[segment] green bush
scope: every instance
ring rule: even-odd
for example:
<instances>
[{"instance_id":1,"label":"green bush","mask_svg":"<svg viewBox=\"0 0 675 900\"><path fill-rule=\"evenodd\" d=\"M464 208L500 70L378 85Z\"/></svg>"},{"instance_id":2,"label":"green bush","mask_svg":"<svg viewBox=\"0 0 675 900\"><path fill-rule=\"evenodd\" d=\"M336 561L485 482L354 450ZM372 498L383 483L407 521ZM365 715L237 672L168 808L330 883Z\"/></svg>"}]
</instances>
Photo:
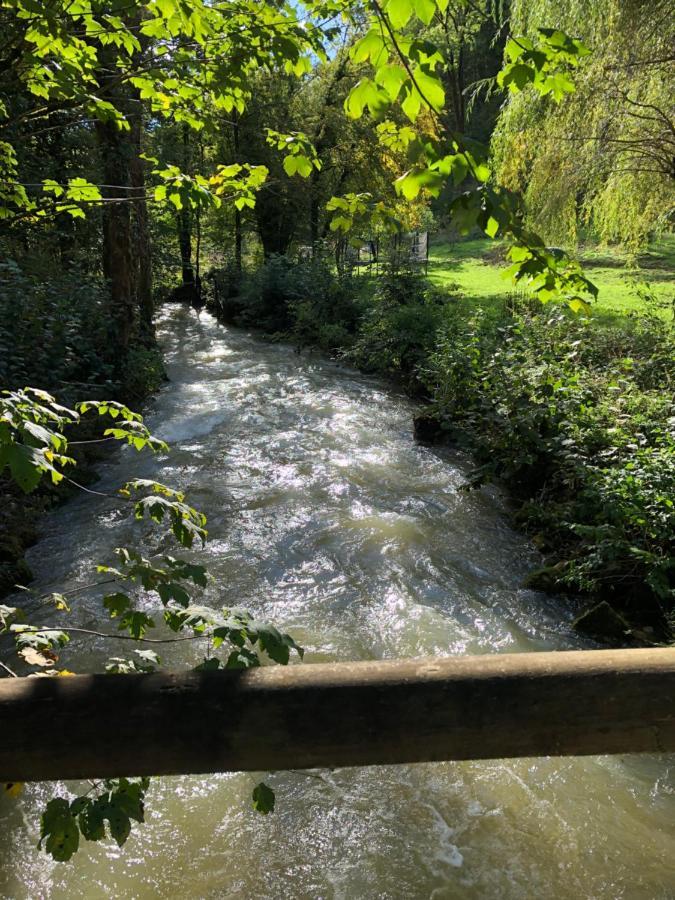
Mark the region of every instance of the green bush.
<instances>
[{"instance_id":1,"label":"green bush","mask_svg":"<svg viewBox=\"0 0 675 900\"><path fill-rule=\"evenodd\" d=\"M376 281L373 297L363 318L357 340L348 354L349 359L365 370L402 376L411 390L416 392L419 385L417 377L418 371L434 348L446 298L442 297L418 273L404 272L400 273L387 273Z\"/></svg>"},{"instance_id":2,"label":"green bush","mask_svg":"<svg viewBox=\"0 0 675 900\"><path fill-rule=\"evenodd\" d=\"M205 295L207 307L220 318L233 323L243 310L238 299L241 288L242 274L237 268L234 258L228 259L224 266L211 268L204 276L202 283L202 289Z\"/></svg>"},{"instance_id":3,"label":"green bush","mask_svg":"<svg viewBox=\"0 0 675 900\"><path fill-rule=\"evenodd\" d=\"M110 384L113 369L108 354L110 325L106 310L106 290L102 281L76 269L66 272L55 272L46 277L30 276L11 259L0 262L0 382L4 388L15 388L30 384L60 392L81 394L80 385L91 383Z\"/></svg>"},{"instance_id":4,"label":"green bush","mask_svg":"<svg viewBox=\"0 0 675 900\"><path fill-rule=\"evenodd\" d=\"M116 380L116 361L110 353L112 323L110 318L108 289L104 281L75 267L67 271L56 271L48 275L28 274L11 259L0 262L0 383L4 389L17 389L29 384L54 392L64 403L82 395L119 397L137 403L159 386L163 377L161 357L157 348L149 348L137 343L129 348L122 381Z\"/></svg>"},{"instance_id":5,"label":"green bush","mask_svg":"<svg viewBox=\"0 0 675 900\"><path fill-rule=\"evenodd\" d=\"M671 378L675 346L672 327L656 317L599 328L598 323L544 310L504 316L497 325L479 311L469 318L447 313L436 350L430 356L425 378L434 400L434 413L465 440L478 458L477 481L498 477L504 479L522 500L519 518L530 530L540 532L558 586L603 596L635 622L664 625L675 606L675 428Z\"/></svg>"},{"instance_id":6,"label":"green bush","mask_svg":"<svg viewBox=\"0 0 675 900\"><path fill-rule=\"evenodd\" d=\"M241 278L235 278L230 269L219 270L209 275L212 285L210 307L226 320L240 325L258 328L270 334L287 336L304 346L314 346L332 352L349 344L357 328L361 313L353 280L348 277L338 277L330 265L323 259L294 260L288 257L276 255L269 258L258 269L243 274Z\"/></svg>"}]
</instances>

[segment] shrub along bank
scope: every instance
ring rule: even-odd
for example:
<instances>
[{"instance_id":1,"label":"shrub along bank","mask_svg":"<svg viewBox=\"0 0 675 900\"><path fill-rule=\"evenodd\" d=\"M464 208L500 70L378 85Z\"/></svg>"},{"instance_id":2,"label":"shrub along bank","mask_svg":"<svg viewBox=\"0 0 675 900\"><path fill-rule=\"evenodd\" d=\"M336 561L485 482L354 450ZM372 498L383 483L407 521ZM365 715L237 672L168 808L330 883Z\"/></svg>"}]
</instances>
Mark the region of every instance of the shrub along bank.
<instances>
[{"instance_id":1,"label":"shrub along bank","mask_svg":"<svg viewBox=\"0 0 675 900\"><path fill-rule=\"evenodd\" d=\"M82 399L118 399L137 407L161 382L163 375L161 356L157 347L136 341L129 349L121 375L117 375L115 361L111 356L109 305L104 281L74 266L67 271L30 271L7 257L0 264L0 388L11 390L30 386L49 391L64 405L69 406ZM23 552L36 538L38 523L44 510L68 495L68 489L50 487L46 479L34 493L26 496L6 474L0 477L0 596L31 579L31 573L23 559ZM92 444L72 449L78 461L78 481L95 481L94 465L106 445ZM78 427L77 441L100 437L100 426L88 423Z\"/></svg>"},{"instance_id":2,"label":"shrub along bank","mask_svg":"<svg viewBox=\"0 0 675 900\"><path fill-rule=\"evenodd\" d=\"M513 297L484 306L439 292L416 273L389 273L374 281L338 277L321 261L294 262L274 257L253 274L244 276L237 292L221 303L212 296L210 306L224 319L331 352L368 371L383 373L402 381L411 393L429 400L421 432L438 433L471 451L476 461L474 484L497 479L508 487L516 502L516 519L545 554L545 567L529 576L532 588L585 594L590 600L577 621L577 628L612 643L657 642L675 638L675 409L673 403L675 344L672 323L657 315L623 316L602 323Z\"/></svg>"}]
</instances>

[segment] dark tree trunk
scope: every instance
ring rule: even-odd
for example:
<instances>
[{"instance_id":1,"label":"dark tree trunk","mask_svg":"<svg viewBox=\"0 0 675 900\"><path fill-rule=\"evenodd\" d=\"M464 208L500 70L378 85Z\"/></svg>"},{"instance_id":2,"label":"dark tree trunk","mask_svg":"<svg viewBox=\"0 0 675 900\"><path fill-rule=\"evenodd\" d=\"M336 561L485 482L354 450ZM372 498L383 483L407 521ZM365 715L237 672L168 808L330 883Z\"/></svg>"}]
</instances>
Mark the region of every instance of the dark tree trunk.
<instances>
[{"instance_id":1,"label":"dark tree trunk","mask_svg":"<svg viewBox=\"0 0 675 900\"><path fill-rule=\"evenodd\" d=\"M241 212L237 209L235 209L234 220L234 251L235 269L239 276L242 274L242 249L243 241Z\"/></svg>"},{"instance_id":2,"label":"dark tree trunk","mask_svg":"<svg viewBox=\"0 0 675 900\"><path fill-rule=\"evenodd\" d=\"M194 275L194 270L192 262L192 218L191 211L185 207L177 215L178 240L181 260L181 275L183 285L194 285L195 280Z\"/></svg>"},{"instance_id":3,"label":"dark tree trunk","mask_svg":"<svg viewBox=\"0 0 675 900\"><path fill-rule=\"evenodd\" d=\"M177 228L181 265L182 285L191 287L195 286L195 275L192 260L192 238L193 218L191 209L186 204L177 214ZM184 173L190 172L192 167L192 150L190 137L189 126L184 123L182 131L182 146L183 152L182 169Z\"/></svg>"},{"instance_id":4,"label":"dark tree trunk","mask_svg":"<svg viewBox=\"0 0 675 900\"><path fill-rule=\"evenodd\" d=\"M130 132L123 130L113 121L98 122L96 128L101 160L104 187L102 191L104 198L102 219L103 237L102 265L104 275L109 284L112 327L110 354L118 374L123 370L127 351L135 334L139 317L138 290L139 281L137 260L134 250L138 236L136 232L136 205L134 195L141 185L134 185L134 178L142 178L142 170L133 174L134 167L140 164L138 157L141 123L139 102L128 85L119 85L115 74L105 74L100 80L101 95L111 102L125 117L131 128ZM111 48L104 48L101 54L101 72L115 72L115 51Z\"/></svg>"},{"instance_id":5,"label":"dark tree trunk","mask_svg":"<svg viewBox=\"0 0 675 900\"><path fill-rule=\"evenodd\" d=\"M145 345L151 346L155 340L153 318L154 314L152 261L147 206L145 198L146 187L143 161L140 157L142 150L143 118L140 98L136 97L136 112L131 123L131 137L134 148L130 172L134 198L134 214L133 221L136 291L140 320L140 334Z\"/></svg>"},{"instance_id":6,"label":"dark tree trunk","mask_svg":"<svg viewBox=\"0 0 675 900\"><path fill-rule=\"evenodd\" d=\"M312 252L314 256L317 251L317 247L319 240L319 219L320 213L319 182L319 172L314 168L311 177L310 212L310 243L312 247Z\"/></svg>"},{"instance_id":7,"label":"dark tree trunk","mask_svg":"<svg viewBox=\"0 0 675 900\"><path fill-rule=\"evenodd\" d=\"M234 218L234 251L235 269L238 275L242 275L242 254L243 236L241 211L235 207ZM239 162L240 141L238 113L234 112L233 139L234 161Z\"/></svg>"},{"instance_id":8,"label":"dark tree trunk","mask_svg":"<svg viewBox=\"0 0 675 900\"><path fill-rule=\"evenodd\" d=\"M105 202L103 208L103 273L110 286L110 306L113 329L111 349L115 359L119 361L119 352L125 353L130 343L136 319L136 298L132 244L133 238L132 205L129 201L131 182L130 171L133 152L133 144L128 133L119 129L111 121L97 124L97 132L102 162Z\"/></svg>"},{"instance_id":9,"label":"dark tree trunk","mask_svg":"<svg viewBox=\"0 0 675 900\"><path fill-rule=\"evenodd\" d=\"M255 212L259 235L263 248L265 258L278 254L286 254L292 241L294 230L292 219L292 212L285 198L260 191L256 203Z\"/></svg>"}]
</instances>

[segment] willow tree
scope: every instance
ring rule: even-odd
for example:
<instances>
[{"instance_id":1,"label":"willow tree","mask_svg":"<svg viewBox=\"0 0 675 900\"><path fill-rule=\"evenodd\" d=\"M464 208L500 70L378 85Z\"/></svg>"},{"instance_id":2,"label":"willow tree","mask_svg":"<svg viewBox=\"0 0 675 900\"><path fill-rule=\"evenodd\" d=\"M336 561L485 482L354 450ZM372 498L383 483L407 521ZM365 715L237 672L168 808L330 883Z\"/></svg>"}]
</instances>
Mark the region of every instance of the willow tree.
<instances>
[{"instance_id":1,"label":"willow tree","mask_svg":"<svg viewBox=\"0 0 675 900\"><path fill-rule=\"evenodd\" d=\"M596 0L592 3L578 1L562 4L549 0L514 0L512 7L512 28L532 38L540 27L551 25L575 34L595 50L560 103L543 103L531 91L512 93L501 117L493 143L499 181L508 188L524 192L530 221L554 241L576 241L586 230L604 240L638 247L653 233L672 227L675 208L675 108L673 87L675 71L675 3L671 0L644 3L639 0Z\"/></svg>"}]
</instances>

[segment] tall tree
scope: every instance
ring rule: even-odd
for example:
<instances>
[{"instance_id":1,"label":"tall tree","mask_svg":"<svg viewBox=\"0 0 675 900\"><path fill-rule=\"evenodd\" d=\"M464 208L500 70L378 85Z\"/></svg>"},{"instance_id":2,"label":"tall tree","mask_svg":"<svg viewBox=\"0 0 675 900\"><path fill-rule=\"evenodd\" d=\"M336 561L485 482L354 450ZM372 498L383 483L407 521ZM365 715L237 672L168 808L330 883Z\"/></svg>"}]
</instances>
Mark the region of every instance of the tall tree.
<instances>
[{"instance_id":1,"label":"tall tree","mask_svg":"<svg viewBox=\"0 0 675 900\"><path fill-rule=\"evenodd\" d=\"M587 230L605 240L639 246L655 231L671 227L675 200L675 108L673 86L675 71L675 3L671 0L656 0L652 4L633 0L600 0L592 5L578 1L562 4L547 0L513 0L512 25L532 38L541 27L552 26L579 35L587 45L596 49L561 104L540 104L530 91L511 95L502 115L494 143L499 180L506 186L525 193L530 221L553 240L575 240Z\"/></svg>"}]
</instances>

